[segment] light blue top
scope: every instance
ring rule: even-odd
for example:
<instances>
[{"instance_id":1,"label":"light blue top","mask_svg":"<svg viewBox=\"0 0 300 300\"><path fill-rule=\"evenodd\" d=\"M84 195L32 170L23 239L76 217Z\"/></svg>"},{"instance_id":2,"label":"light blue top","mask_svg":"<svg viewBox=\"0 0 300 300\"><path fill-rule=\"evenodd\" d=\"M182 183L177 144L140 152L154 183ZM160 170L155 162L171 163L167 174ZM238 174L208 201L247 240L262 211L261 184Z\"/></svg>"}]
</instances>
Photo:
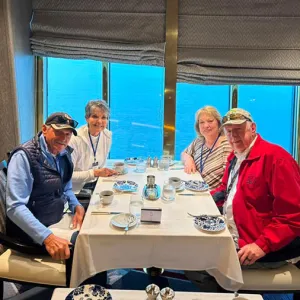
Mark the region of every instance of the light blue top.
<instances>
[{"instance_id":1,"label":"light blue top","mask_svg":"<svg viewBox=\"0 0 300 300\"><path fill-rule=\"evenodd\" d=\"M34 180L30 169L30 165L27 157L24 151L20 150L11 157L8 168L6 195L6 208L8 217L37 243L42 245L44 240L52 233L51 230L38 221L26 206L29 200L32 190ZM39 138L40 143L43 155L50 165L56 169L61 173L64 171L59 168L59 156L63 155L67 150L64 150L56 156L52 155L49 151L43 135L43 133ZM74 213L76 205L80 205L72 190L72 181L70 180L65 186L64 190L65 202L67 202L72 213Z\"/></svg>"}]
</instances>

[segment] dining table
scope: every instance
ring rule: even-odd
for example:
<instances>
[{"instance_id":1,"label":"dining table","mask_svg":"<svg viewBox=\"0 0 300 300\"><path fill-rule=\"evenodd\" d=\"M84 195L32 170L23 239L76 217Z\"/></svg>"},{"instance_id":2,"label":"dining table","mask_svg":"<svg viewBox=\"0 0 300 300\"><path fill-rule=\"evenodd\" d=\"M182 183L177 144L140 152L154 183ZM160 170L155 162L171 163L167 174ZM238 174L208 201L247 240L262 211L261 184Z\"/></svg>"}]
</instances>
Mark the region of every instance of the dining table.
<instances>
[{"instance_id":1,"label":"dining table","mask_svg":"<svg viewBox=\"0 0 300 300\"><path fill-rule=\"evenodd\" d=\"M205 270L214 277L221 286L227 290L236 291L243 285L242 272L233 240L227 228L219 232L209 232L202 230L195 226L194 217L188 215L216 215L220 214L209 190L199 192L187 190L176 193L175 201L165 201L160 198L156 200L143 199L143 208L161 209L161 218L160 223L148 223L141 222L126 230L117 227L112 224L113 215L102 213L119 212L128 213L132 193L115 192L113 200L110 205L103 205L99 196L102 191L111 190L117 181L133 181L138 187L134 194L142 196L142 192L147 180L147 175L154 175L155 183L162 188L165 181L172 177L177 177L184 181L194 180L202 181L200 173L188 174L184 172L183 167L179 165L168 170L161 171L156 168L147 168L145 173L137 173L134 166L128 166L126 174L114 177L99 178L88 207L75 247L70 286L77 287L83 281L99 272L115 269L156 267L165 269L186 270Z\"/></svg>"},{"instance_id":2,"label":"dining table","mask_svg":"<svg viewBox=\"0 0 300 300\"><path fill-rule=\"evenodd\" d=\"M233 293L211 293L189 292L179 292L175 291L175 296L174 300L263 300L262 296L258 294L239 294L236 298ZM145 291L137 290L122 290L108 289L109 293L110 293L113 300L145 300L147 296ZM69 288L56 288L53 293L51 300L65 300L68 294L72 292L73 289ZM161 300L161 296L157 296L157 300Z\"/></svg>"}]
</instances>

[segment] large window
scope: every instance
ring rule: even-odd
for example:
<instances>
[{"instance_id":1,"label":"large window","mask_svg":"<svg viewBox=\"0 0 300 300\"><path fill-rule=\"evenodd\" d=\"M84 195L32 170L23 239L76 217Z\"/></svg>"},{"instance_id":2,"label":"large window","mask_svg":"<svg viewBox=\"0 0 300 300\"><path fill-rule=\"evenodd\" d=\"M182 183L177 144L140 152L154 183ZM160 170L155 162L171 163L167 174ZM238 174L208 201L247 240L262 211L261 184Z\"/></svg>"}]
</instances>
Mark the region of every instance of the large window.
<instances>
[{"instance_id":1,"label":"large window","mask_svg":"<svg viewBox=\"0 0 300 300\"><path fill-rule=\"evenodd\" d=\"M195 123L195 115L196 111L204 106L209 105L216 107L222 116L228 111L230 103L230 86L219 86L183 84L177 84L176 118L176 133L175 138L176 142L175 149L175 155L176 159L180 159L180 154L192 141L196 137L196 133L194 125Z\"/></svg>"},{"instance_id":2,"label":"large window","mask_svg":"<svg viewBox=\"0 0 300 300\"><path fill-rule=\"evenodd\" d=\"M257 126L257 132L265 139L271 142L279 145L286 149L290 153L292 154L293 131L294 97L295 88L291 86L253 86L251 85L247 86L243 85L238 87L238 106L249 111L252 115Z\"/></svg>"},{"instance_id":3,"label":"large window","mask_svg":"<svg viewBox=\"0 0 300 300\"><path fill-rule=\"evenodd\" d=\"M110 106L111 110L110 127L113 133L113 144L110 155L111 158L119 158L141 156L160 156L163 152L163 127L164 73L164 69L160 67L137 66L121 64L111 64L110 75Z\"/></svg>"},{"instance_id":4,"label":"large window","mask_svg":"<svg viewBox=\"0 0 300 300\"><path fill-rule=\"evenodd\" d=\"M111 113L109 128L113 133L113 140L110 158L122 158L134 156L160 156L163 152L164 104L164 68L158 67L118 64L112 63L108 71L109 90L109 102ZM79 121L79 126L85 125L84 108L89 99L102 99L102 63L98 61L86 60L76 60L53 58L44 58L45 78L45 117L55 111L63 111L68 113L75 119ZM237 101L238 106L247 110L252 114L257 125L257 130L266 140L280 145L292 154L293 146L293 130L297 123L294 119L295 93L295 86L276 86L238 85ZM223 116L230 108L231 87L227 85L202 85L178 83L176 93L175 158L180 160L180 154L192 141L196 136L194 125L196 111L206 105L215 106Z\"/></svg>"},{"instance_id":5,"label":"large window","mask_svg":"<svg viewBox=\"0 0 300 300\"><path fill-rule=\"evenodd\" d=\"M89 100L102 98L102 63L97 61L87 60L75 60L55 58L46 58L44 60L46 84L45 89L45 107L44 109L45 117L51 113L59 111L66 112L79 122L79 126L84 125L85 124L84 111L84 107Z\"/></svg>"}]
</instances>

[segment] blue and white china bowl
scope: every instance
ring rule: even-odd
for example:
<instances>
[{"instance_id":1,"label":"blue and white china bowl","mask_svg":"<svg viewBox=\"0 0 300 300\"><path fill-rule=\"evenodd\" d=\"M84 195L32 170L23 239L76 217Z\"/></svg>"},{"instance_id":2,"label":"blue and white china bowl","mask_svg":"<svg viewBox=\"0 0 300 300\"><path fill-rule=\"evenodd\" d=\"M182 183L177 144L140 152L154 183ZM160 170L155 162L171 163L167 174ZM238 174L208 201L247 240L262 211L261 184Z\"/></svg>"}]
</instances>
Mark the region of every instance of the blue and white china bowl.
<instances>
[{"instance_id":1,"label":"blue and white china bowl","mask_svg":"<svg viewBox=\"0 0 300 300\"><path fill-rule=\"evenodd\" d=\"M92 284L90 285L83 285L78 287L68 294L68 296L64 299L67 300L112 300L111 294L103 287L99 285Z\"/></svg>"},{"instance_id":2,"label":"blue and white china bowl","mask_svg":"<svg viewBox=\"0 0 300 300\"><path fill-rule=\"evenodd\" d=\"M226 228L226 224L224 219L220 217L208 216L204 216L206 215L203 216L194 218L194 223L196 227L196 228L200 229L204 231L213 232L218 232L222 231Z\"/></svg>"},{"instance_id":3,"label":"blue and white china bowl","mask_svg":"<svg viewBox=\"0 0 300 300\"><path fill-rule=\"evenodd\" d=\"M138 188L138 184L136 182L132 181L128 181L124 180L125 181L118 181L114 183L113 188L114 189L117 191L124 192L136 192Z\"/></svg>"},{"instance_id":4,"label":"blue and white china bowl","mask_svg":"<svg viewBox=\"0 0 300 300\"><path fill-rule=\"evenodd\" d=\"M185 182L185 188L189 190L199 192L206 191L210 188L209 187L207 183L203 181L194 180L190 180Z\"/></svg>"},{"instance_id":5,"label":"blue and white china bowl","mask_svg":"<svg viewBox=\"0 0 300 300\"><path fill-rule=\"evenodd\" d=\"M125 158L124 161L126 164L131 165L136 165L138 158L136 157L128 157L130 158Z\"/></svg>"}]
</instances>

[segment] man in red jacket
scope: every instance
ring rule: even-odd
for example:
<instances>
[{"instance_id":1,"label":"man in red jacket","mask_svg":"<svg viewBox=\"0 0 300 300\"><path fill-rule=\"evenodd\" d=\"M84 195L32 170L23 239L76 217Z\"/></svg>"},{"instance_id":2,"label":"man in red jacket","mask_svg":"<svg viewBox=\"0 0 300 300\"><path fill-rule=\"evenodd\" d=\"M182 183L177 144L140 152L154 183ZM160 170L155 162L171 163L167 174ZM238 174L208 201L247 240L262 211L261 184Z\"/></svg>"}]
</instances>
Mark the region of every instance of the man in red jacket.
<instances>
[{"instance_id":1,"label":"man in red jacket","mask_svg":"<svg viewBox=\"0 0 300 300\"><path fill-rule=\"evenodd\" d=\"M227 166L220 186L211 192L215 200L225 200L223 207L223 213L227 220L228 227L236 244L240 262L242 266L254 265L251 267L278 267L285 264L287 260L300 256L300 169L297 163L290 154L281 147L263 140L256 132L256 126L249 112L242 109L237 108L229 111L222 120L222 126L233 151L228 157ZM199 277L196 282L202 281Z\"/></svg>"}]
</instances>

